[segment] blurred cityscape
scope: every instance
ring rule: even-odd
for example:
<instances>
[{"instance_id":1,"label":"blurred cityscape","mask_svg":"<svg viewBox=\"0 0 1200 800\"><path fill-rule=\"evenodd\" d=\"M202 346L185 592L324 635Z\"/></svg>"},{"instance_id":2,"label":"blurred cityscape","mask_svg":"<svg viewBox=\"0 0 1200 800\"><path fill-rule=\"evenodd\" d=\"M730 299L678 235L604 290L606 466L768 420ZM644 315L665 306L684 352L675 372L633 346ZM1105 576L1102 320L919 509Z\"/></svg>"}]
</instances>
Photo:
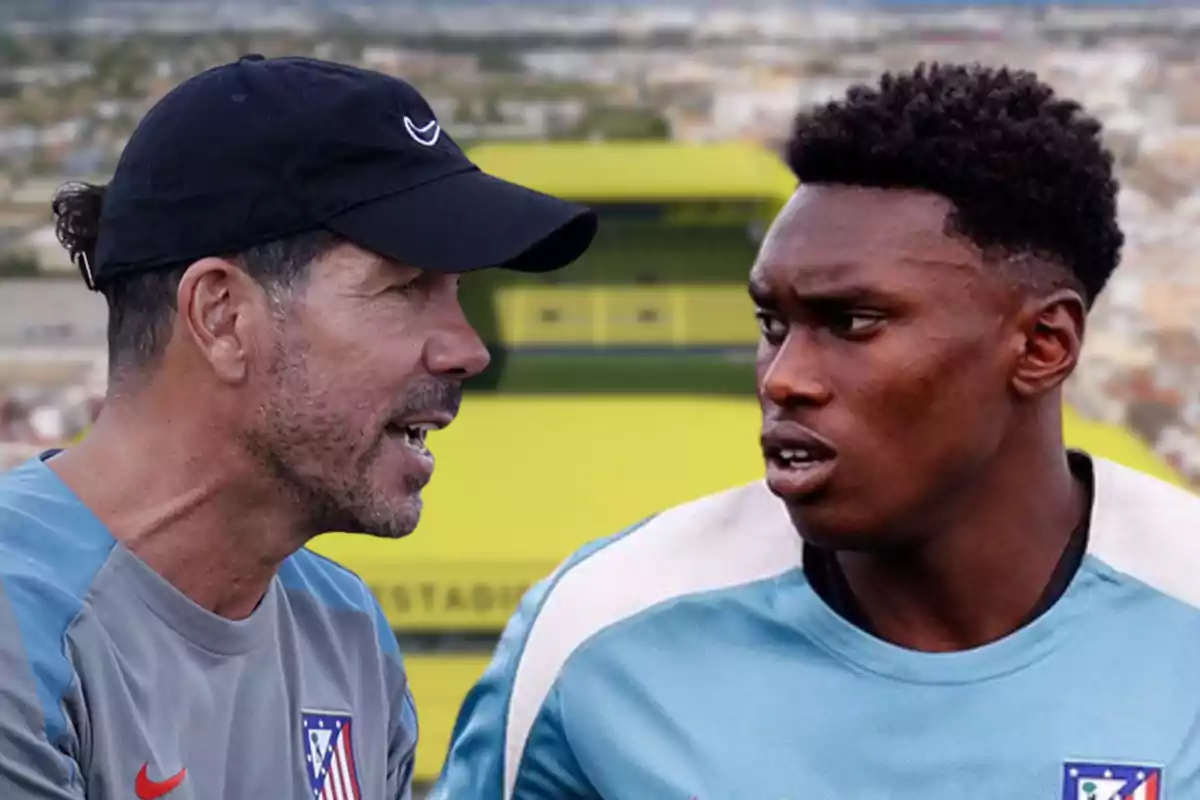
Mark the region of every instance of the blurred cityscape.
<instances>
[{"instance_id":1,"label":"blurred cityscape","mask_svg":"<svg viewBox=\"0 0 1200 800\"><path fill-rule=\"evenodd\" d=\"M48 203L57 185L72 179L105 180L138 119L156 99L187 76L245 53L307 55L353 63L411 79L429 98L444 125L464 147L487 140L670 139L684 141L745 140L778 149L798 108L842 93L849 85L922 60L977 61L1031 68L1102 118L1120 164L1122 220L1128 239L1123 267L1095 311L1088 333L1085 362L1070 386L1069 401L1086 416L1131 428L1194 482L1200 477L1200 339L1200 6L1104 4L972 6L940 4L659 2L538 3L431 0L400 2L133 0L6 0L0 7L0 396L0 468L79 433L95 412L104 389L104 304L86 290L53 234Z\"/></svg>"}]
</instances>

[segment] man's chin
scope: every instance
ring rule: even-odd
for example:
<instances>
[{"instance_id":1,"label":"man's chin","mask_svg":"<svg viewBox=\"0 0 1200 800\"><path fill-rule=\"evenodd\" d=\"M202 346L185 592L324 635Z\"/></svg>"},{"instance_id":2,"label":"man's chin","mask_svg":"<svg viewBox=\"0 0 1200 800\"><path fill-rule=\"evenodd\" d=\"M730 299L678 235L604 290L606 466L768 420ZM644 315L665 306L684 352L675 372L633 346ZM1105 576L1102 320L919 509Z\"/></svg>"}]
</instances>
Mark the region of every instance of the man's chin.
<instances>
[{"instance_id":1,"label":"man's chin","mask_svg":"<svg viewBox=\"0 0 1200 800\"><path fill-rule=\"evenodd\" d=\"M414 533L416 529L416 524L400 523L391 523L381 524L377 522L370 524L361 524L353 526L343 526L339 532L390 540L398 540L406 538Z\"/></svg>"},{"instance_id":2,"label":"man's chin","mask_svg":"<svg viewBox=\"0 0 1200 800\"><path fill-rule=\"evenodd\" d=\"M396 540L405 538L414 533L419 525L422 509L421 497L417 494L403 509L390 509L386 515L377 516L375 524L368 526L363 533L379 538Z\"/></svg>"},{"instance_id":3,"label":"man's chin","mask_svg":"<svg viewBox=\"0 0 1200 800\"><path fill-rule=\"evenodd\" d=\"M337 526L329 529L341 532L395 540L405 538L415 532L421 519L422 505L420 494L406 498L402 503L387 503L355 513L346 515Z\"/></svg>"},{"instance_id":4,"label":"man's chin","mask_svg":"<svg viewBox=\"0 0 1200 800\"><path fill-rule=\"evenodd\" d=\"M380 529L361 531L362 535L380 539L391 540L400 540L406 538L412 534L414 530L410 530L389 528L387 529Z\"/></svg>"},{"instance_id":5,"label":"man's chin","mask_svg":"<svg viewBox=\"0 0 1200 800\"><path fill-rule=\"evenodd\" d=\"M816 503L786 503L788 513L798 534L806 543L825 550L870 550L880 545L878 537L874 532L875 526L860 513L836 503L827 501Z\"/></svg>"},{"instance_id":6,"label":"man's chin","mask_svg":"<svg viewBox=\"0 0 1200 800\"><path fill-rule=\"evenodd\" d=\"M826 551L894 553L910 550L921 545L920 535L915 536L895 524L893 514L864 514L861 505L851 508L827 505L799 507L788 505L788 513L798 534L805 543Z\"/></svg>"}]
</instances>

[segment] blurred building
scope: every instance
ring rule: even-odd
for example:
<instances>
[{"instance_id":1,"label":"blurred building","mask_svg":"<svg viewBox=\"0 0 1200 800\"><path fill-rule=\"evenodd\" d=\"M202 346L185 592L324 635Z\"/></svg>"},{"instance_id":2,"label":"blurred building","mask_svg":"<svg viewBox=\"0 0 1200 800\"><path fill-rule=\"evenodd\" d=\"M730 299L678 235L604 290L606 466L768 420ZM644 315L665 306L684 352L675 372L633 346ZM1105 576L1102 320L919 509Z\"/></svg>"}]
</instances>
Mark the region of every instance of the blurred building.
<instances>
[{"instance_id":1,"label":"blurred building","mask_svg":"<svg viewBox=\"0 0 1200 800\"><path fill-rule=\"evenodd\" d=\"M1072 403L1087 415L1131 426L1200 480L1200 343L1200 78L1200 7L1132 2L932 6L897 0L871 4L611 2L582 5L471 2L394 4L368 0L340 4L278 0L155 2L136 0L75 3L74 36L60 37L63 23L36 0L14 0L0 9L13 45L0 51L0 361L0 391L8 392L0 437L36 437L71 427L14 386L85 383L103 357L104 303L84 290L50 228L49 199L66 179L104 180L138 119L152 103L188 75L246 52L309 55L353 62L419 83L446 127L458 140L661 138L706 142L738 139L778 149L798 108L839 96L850 85L922 60L975 61L1031 68L1102 119L1121 179L1120 213L1127 240L1122 268L1092 314L1083 364L1068 388Z\"/></svg>"}]
</instances>

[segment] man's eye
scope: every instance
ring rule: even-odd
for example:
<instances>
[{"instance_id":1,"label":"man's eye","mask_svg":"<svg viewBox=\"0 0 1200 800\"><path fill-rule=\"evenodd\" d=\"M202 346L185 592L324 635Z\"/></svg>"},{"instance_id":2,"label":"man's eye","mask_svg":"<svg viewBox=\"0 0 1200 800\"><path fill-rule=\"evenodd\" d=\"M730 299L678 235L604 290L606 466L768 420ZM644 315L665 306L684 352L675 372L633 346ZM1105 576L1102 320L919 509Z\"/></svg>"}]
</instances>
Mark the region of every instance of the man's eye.
<instances>
[{"instance_id":1,"label":"man's eye","mask_svg":"<svg viewBox=\"0 0 1200 800\"><path fill-rule=\"evenodd\" d=\"M786 335L787 331L787 326L785 322L775 315L765 311L757 311L756 316L762 337L767 341L771 343L776 343L781 342Z\"/></svg>"},{"instance_id":2,"label":"man's eye","mask_svg":"<svg viewBox=\"0 0 1200 800\"><path fill-rule=\"evenodd\" d=\"M882 315L872 312L847 312L831 316L827 321L827 326L835 335L850 337L863 336L872 332L885 321Z\"/></svg>"},{"instance_id":3,"label":"man's eye","mask_svg":"<svg viewBox=\"0 0 1200 800\"><path fill-rule=\"evenodd\" d=\"M418 280L413 280L407 282L390 286L388 291L407 296L412 294L418 290Z\"/></svg>"}]
</instances>

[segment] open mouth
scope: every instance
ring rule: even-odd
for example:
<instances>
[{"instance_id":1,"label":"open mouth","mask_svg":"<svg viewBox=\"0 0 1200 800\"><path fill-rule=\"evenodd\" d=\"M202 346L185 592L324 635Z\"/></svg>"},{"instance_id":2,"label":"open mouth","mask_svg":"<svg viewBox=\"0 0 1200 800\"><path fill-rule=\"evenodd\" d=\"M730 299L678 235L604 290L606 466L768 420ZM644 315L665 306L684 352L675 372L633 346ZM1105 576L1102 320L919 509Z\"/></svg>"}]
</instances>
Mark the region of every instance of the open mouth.
<instances>
[{"instance_id":1,"label":"open mouth","mask_svg":"<svg viewBox=\"0 0 1200 800\"><path fill-rule=\"evenodd\" d=\"M773 464L783 469L800 469L824 462L833 460L833 453L827 449L801 446L782 447L768 448L766 455Z\"/></svg>"},{"instance_id":2,"label":"open mouth","mask_svg":"<svg viewBox=\"0 0 1200 800\"><path fill-rule=\"evenodd\" d=\"M781 426L764 432L762 440L762 447L764 455L769 462L781 468L794 469L804 468L819 463L831 461L836 457L836 453L831 446L807 431L796 426Z\"/></svg>"},{"instance_id":3,"label":"open mouth","mask_svg":"<svg viewBox=\"0 0 1200 800\"><path fill-rule=\"evenodd\" d=\"M433 423L412 423L390 422L386 427L386 432L389 436L402 440L405 445L420 453L428 453L426 442L427 435L430 431L440 429L440 425Z\"/></svg>"},{"instance_id":4,"label":"open mouth","mask_svg":"<svg viewBox=\"0 0 1200 800\"><path fill-rule=\"evenodd\" d=\"M762 448L767 468L767 481L772 490L781 495L801 496L813 493L825 485L831 477L837 454L833 448L807 429L791 423L777 423L764 432L762 439Z\"/></svg>"}]
</instances>

